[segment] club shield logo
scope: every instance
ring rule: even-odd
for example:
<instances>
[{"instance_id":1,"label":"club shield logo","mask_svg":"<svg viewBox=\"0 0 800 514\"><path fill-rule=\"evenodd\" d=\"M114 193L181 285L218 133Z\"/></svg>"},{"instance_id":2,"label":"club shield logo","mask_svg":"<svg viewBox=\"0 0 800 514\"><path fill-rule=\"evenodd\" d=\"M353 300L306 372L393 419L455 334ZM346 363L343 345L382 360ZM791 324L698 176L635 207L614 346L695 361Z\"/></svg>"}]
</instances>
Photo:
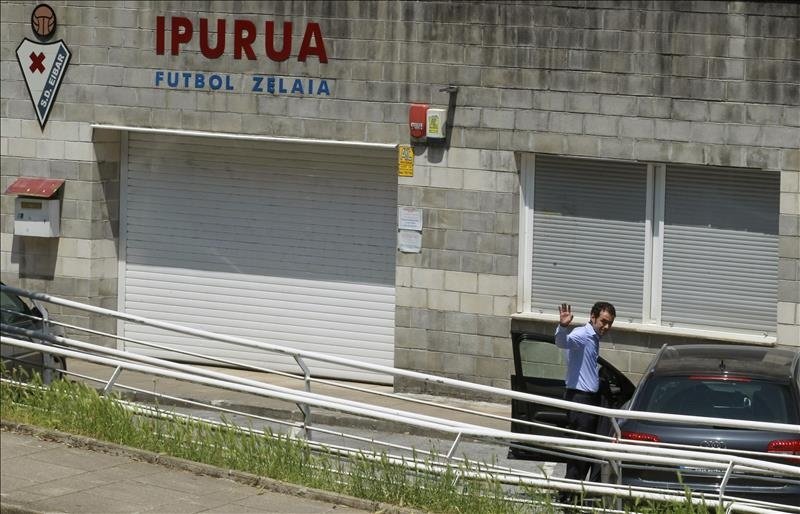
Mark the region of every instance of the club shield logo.
<instances>
[{"instance_id":1,"label":"club shield logo","mask_svg":"<svg viewBox=\"0 0 800 514\"><path fill-rule=\"evenodd\" d=\"M16 53L19 66L23 76L40 125L43 130L51 111L71 57L71 53L64 42L60 40L50 43L39 43L26 38L18 46ZM43 7L47 8L51 14L53 10L42 4L37 6L32 17L32 28L37 29L36 34L40 39L51 37L55 31L55 15L50 16Z\"/></svg>"}]
</instances>

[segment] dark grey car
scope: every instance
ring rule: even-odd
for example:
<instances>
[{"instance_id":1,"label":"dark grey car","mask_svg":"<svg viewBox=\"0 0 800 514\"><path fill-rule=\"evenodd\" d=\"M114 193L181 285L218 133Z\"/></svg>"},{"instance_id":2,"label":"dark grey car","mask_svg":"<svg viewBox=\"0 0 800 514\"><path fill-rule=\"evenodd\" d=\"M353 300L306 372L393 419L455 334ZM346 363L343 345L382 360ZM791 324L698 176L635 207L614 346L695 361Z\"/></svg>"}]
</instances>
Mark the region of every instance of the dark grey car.
<instances>
[{"instance_id":1,"label":"dark grey car","mask_svg":"<svg viewBox=\"0 0 800 514\"><path fill-rule=\"evenodd\" d=\"M12 331L16 329L30 330L46 334L63 335L62 327L54 325L48 322L48 314L43 305L36 303L30 305L22 298L9 290L0 283L0 333L16 339L31 339ZM26 349L7 344L0 344L0 354L3 366L8 373L15 369L22 370L28 377L37 372L41 376L44 384L62 376L62 372L66 369L66 362L64 358L50 354Z\"/></svg>"},{"instance_id":2,"label":"dark grey car","mask_svg":"<svg viewBox=\"0 0 800 514\"><path fill-rule=\"evenodd\" d=\"M718 344L663 346L637 388L628 408L632 410L792 424L800 424L800 351L749 345ZM751 429L737 429L709 426L695 426L630 419L619 421L623 438L637 440L681 444L723 449L733 454L738 450L768 452L775 461L800 466L800 434L790 432L780 433ZM681 483L695 491L717 493L724 475L718 470L681 466L677 469L623 463L621 480L624 485L672 488L682 488ZM772 481L736 474L730 479L725 490L728 495L800 506L800 481Z\"/></svg>"}]
</instances>

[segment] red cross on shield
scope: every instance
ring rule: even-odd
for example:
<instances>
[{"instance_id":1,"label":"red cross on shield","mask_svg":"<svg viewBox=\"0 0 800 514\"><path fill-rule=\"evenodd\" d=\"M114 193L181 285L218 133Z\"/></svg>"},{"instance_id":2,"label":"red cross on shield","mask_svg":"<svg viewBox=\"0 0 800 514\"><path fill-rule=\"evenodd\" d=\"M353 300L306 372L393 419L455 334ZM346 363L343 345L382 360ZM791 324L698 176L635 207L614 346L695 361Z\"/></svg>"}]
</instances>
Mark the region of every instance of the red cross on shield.
<instances>
[{"instance_id":1,"label":"red cross on shield","mask_svg":"<svg viewBox=\"0 0 800 514\"><path fill-rule=\"evenodd\" d=\"M44 53L37 53L31 52L30 55L31 63L29 68L31 72L37 72L44 73L45 69L44 62L45 57Z\"/></svg>"}]
</instances>

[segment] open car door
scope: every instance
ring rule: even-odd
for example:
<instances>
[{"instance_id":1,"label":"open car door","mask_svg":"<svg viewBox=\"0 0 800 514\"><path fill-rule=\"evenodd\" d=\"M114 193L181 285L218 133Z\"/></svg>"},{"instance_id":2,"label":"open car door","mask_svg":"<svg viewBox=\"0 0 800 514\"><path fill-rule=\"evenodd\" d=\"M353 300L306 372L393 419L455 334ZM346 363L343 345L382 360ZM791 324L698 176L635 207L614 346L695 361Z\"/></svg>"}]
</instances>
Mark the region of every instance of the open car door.
<instances>
[{"instance_id":1,"label":"open car door","mask_svg":"<svg viewBox=\"0 0 800 514\"><path fill-rule=\"evenodd\" d=\"M556 347L554 335L541 334L525 332L512 332L512 341L515 373L511 377L511 390L558 399L564 399L565 387L564 380L566 368L564 351ZM512 416L514 420L537 422L539 426L513 421L511 427L512 432L564 437L564 433L553 429L557 427L566 428L567 422L567 410L525 401L512 399ZM632 397L635 387L626 376L600 356L598 360L602 406L612 408L618 408ZM515 443L510 446L508 457L515 459L557 461L564 462L568 455L546 452L538 448ZM602 419L597 433L607 433L607 423Z\"/></svg>"}]
</instances>

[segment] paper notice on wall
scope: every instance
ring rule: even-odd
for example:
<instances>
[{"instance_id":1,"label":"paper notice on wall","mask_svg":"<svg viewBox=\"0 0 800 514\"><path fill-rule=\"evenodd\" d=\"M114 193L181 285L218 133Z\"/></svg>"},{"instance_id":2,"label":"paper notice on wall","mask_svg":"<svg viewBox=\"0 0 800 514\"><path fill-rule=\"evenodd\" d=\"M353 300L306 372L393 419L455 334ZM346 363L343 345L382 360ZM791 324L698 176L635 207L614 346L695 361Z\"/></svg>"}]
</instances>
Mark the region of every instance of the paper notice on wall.
<instances>
[{"instance_id":1,"label":"paper notice on wall","mask_svg":"<svg viewBox=\"0 0 800 514\"><path fill-rule=\"evenodd\" d=\"M398 250L405 253L420 253L421 251L422 236L421 232L413 230L398 230Z\"/></svg>"},{"instance_id":2,"label":"paper notice on wall","mask_svg":"<svg viewBox=\"0 0 800 514\"><path fill-rule=\"evenodd\" d=\"M413 177L414 163L414 155L412 147L409 145L398 145L398 175L402 177Z\"/></svg>"},{"instance_id":3,"label":"paper notice on wall","mask_svg":"<svg viewBox=\"0 0 800 514\"><path fill-rule=\"evenodd\" d=\"M422 209L418 207L402 206L398 208L398 228L402 230L412 230L421 231L423 227L422 218Z\"/></svg>"}]
</instances>

